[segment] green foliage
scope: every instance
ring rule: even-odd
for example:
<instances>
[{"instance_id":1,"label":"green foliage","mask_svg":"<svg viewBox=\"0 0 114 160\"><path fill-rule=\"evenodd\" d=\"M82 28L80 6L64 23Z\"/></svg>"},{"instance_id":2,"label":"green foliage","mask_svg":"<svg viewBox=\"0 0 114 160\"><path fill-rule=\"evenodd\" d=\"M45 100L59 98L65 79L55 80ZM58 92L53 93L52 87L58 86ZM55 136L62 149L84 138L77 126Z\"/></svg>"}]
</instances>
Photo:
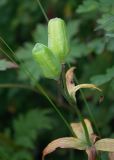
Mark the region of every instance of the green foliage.
<instances>
[{"instance_id":1,"label":"green foliage","mask_svg":"<svg viewBox=\"0 0 114 160\"><path fill-rule=\"evenodd\" d=\"M40 139L40 138L45 131L50 130L51 130L54 123L51 118L50 115L51 115L51 111L46 109L43 110L39 109L32 109L25 114L23 115L19 115L19 117L13 121L13 128L14 134L12 139L11 136L12 138L11 130L7 129L5 133L5 136L4 134L0 134L0 158L3 159L10 160L11 156L13 160L23 159L21 160L32 160L32 151L34 150L35 146ZM31 153L30 151L31 149ZM37 142L36 141L37 139Z\"/></svg>"},{"instance_id":2,"label":"green foliage","mask_svg":"<svg viewBox=\"0 0 114 160\"><path fill-rule=\"evenodd\" d=\"M17 118L19 119L14 120L13 124L15 135L14 137L15 141L16 144L23 147L33 149L34 147L34 145L36 138L41 136L41 134L47 130L51 129L53 124L51 118L50 116L49 118L50 111L48 110L35 109L30 111L25 115L21 115Z\"/></svg>"},{"instance_id":3,"label":"green foliage","mask_svg":"<svg viewBox=\"0 0 114 160\"><path fill-rule=\"evenodd\" d=\"M12 156L12 160L20 160L18 159L25 160L33 160L33 159L30 153L28 153L30 152L25 150L24 152L24 150L15 152L15 150L11 148L11 145L10 147L6 146L0 146L0 156L1 160L5 160L3 159L8 160L10 160Z\"/></svg>"},{"instance_id":4,"label":"green foliage","mask_svg":"<svg viewBox=\"0 0 114 160\"><path fill-rule=\"evenodd\" d=\"M102 75L98 75L91 78L91 82L97 85L101 85L107 82L108 82L114 78L114 66L111 68L107 69L106 74Z\"/></svg>"},{"instance_id":5,"label":"green foliage","mask_svg":"<svg viewBox=\"0 0 114 160\"><path fill-rule=\"evenodd\" d=\"M85 13L95 11L98 9L99 9L99 3L95 0L87 0L83 1L83 4L78 7L77 12L80 13Z\"/></svg>"},{"instance_id":6,"label":"green foliage","mask_svg":"<svg viewBox=\"0 0 114 160\"><path fill-rule=\"evenodd\" d=\"M33 38L35 43L39 42L44 44L47 45L47 38L48 34L47 29L47 25L38 24L38 25L33 33Z\"/></svg>"},{"instance_id":7,"label":"green foliage","mask_svg":"<svg viewBox=\"0 0 114 160\"><path fill-rule=\"evenodd\" d=\"M96 22L98 23L98 27L97 25L96 30L102 29L106 31L106 36L107 34L110 35L107 33L113 34L114 30L114 26L113 28L114 24L114 2L111 0L98 0L100 1L94 0L84 0L82 4L80 5L76 11L81 14L85 13L88 14L86 13L91 13L91 15L93 11L95 16L96 14L97 18L97 21ZM100 15L100 17L97 16Z\"/></svg>"},{"instance_id":8,"label":"green foliage","mask_svg":"<svg viewBox=\"0 0 114 160\"><path fill-rule=\"evenodd\" d=\"M17 57L17 60L18 58L19 62L22 62L20 66L19 72L18 74L19 80L21 80L25 81L29 79L29 75L27 74L26 73L26 68L30 70L29 71L30 73L34 73L34 77L36 80L37 81L40 77L40 67L39 69L37 65L33 60L32 54L31 52L33 48L34 45L31 43L26 43L24 46L24 47L19 48L16 53ZM24 69L25 71L25 72L23 71Z\"/></svg>"},{"instance_id":9,"label":"green foliage","mask_svg":"<svg viewBox=\"0 0 114 160\"><path fill-rule=\"evenodd\" d=\"M114 26L113 28L114 24L114 15L112 14L103 14L101 18L99 20L98 18L98 23L99 25L97 29L103 29L110 33L113 33L114 31Z\"/></svg>"},{"instance_id":10,"label":"green foliage","mask_svg":"<svg viewBox=\"0 0 114 160\"><path fill-rule=\"evenodd\" d=\"M0 24L1 32L1 36L5 37L5 38L9 43L12 47L13 48L17 48L17 46L21 43L28 40L29 39L31 39L31 32L33 29L35 24L42 19L43 16L41 11L38 5L37 6L37 1L34 1L30 0L29 2L26 0L22 1L18 0L13 0L11 1L7 0L4 0L0 1L0 17L1 21ZM47 3L43 0L42 1L45 9L45 5ZM15 43L15 47L14 45Z\"/></svg>"},{"instance_id":11,"label":"green foliage","mask_svg":"<svg viewBox=\"0 0 114 160\"><path fill-rule=\"evenodd\" d=\"M35 43L40 42L46 44L47 44L47 27L44 25L38 24L38 26L37 26L35 31L33 33L33 42L28 42L24 44L24 46L19 48L16 52L16 56L19 61L19 62L23 62L21 63L20 64L20 69L18 74L19 80L24 81L28 80L32 82L32 84L36 83L37 82L33 82L29 77L31 73L32 74L33 72L34 74L33 76L36 81L40 79L41 75L41 71L40 67L38 67L37 63L33 60L32 51L33 47ZM28 68L29 70L30 74L25 74L27 73L25 73ZM23 71L24 69L25 71L25 72Z\"/></svg>"},{"instance_id":12,"label":"green foliage","mask_svg":"<svg viewBox=\"0 0 114 160\"><path fill-rule=\"evenodd\" d=\"M102 137L109 137L113 134L114 111L114 96L113 98L114 90L114 53L114 0L71 0L64 1L54 0L42 0L41 2L49 18L56 17L63 18L67 24L67 29L70 41L70 52L67 61L72 66L76 66L76 73L79 83L88 83L90 81L100 86L103 92L99 94L89 90L84 91L87 102L95 118ZM33 90L25 90L18 88L12 88L8 89L0 89L0 135L0 160L33 160L41 158L42 150L51 140L69 135L62 121L58 122L58 118L55 113L50 111L50 105L41 94L34 93ZM35 86L36 82L40 81L40 83L52 97L54 102L59 108L65 117L71 122L77 121L77 117L72 111L62 97L59 90L56 82L45 80L41 75L40 70L37 66L32 57L32 49L35 43L42 43L47 45L47 24L39 7L35 1L30 0L29 2L26 0L21 1L17 0L7 1L9 0L0 0L0 20L1 35L10 45L15 52L19 66L19 68L13 69L8 69L9 60L6 60L6 56L2 54L0 56L1 60L0 61L0 82L3 83L13 83L11 84L19 83L28 85L28 88ZM78 159L86 159L82 153L78 152L74 153L58 150L57 154L55 153L49 157L45 158L58 160L59 159L66 159L73 160L72 155ZM87 110L80 93L77 96L77 101L80 109L85 118L89 117ZM29 75L22 71L28 69L36 81L34 83ZM103 94L104 100L101 104L99 98ZM102 160L107 159L105 154L102 154ZM32 106L41 106L40 108L36 109ZM4 45L0 43L1 47L4 49ZM9 49L5 51L9 54Z\"/></svg>"}]
</instances>

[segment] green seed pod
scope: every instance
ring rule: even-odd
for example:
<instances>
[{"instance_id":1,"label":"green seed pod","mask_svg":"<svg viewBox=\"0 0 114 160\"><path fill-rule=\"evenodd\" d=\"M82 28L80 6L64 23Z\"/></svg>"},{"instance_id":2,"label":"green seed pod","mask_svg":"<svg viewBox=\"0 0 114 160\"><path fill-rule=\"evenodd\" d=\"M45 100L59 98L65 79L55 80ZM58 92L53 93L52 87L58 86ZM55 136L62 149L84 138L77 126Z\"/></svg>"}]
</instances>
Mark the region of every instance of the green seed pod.
<instances>
[{"instance_id":1,"label":"green seed pod","mask_svg":"<svg viewBox=\"0 0 114 160\"><path fill-rule=\"evenodd\" d=\"M69 46L68 39L67 35L66 26L63 20L59 18L53 18L55 19L51 19L48 24L48 46L59 60L60 60L61 63L64 63L66 57L67 57L69 50Z\"/></svg>"},{"instance_id":2,"label":"green seed pod","mask_svg":"<svg viewBox=\"0 0 114 160\"><path fill-rule=\"evenodd\" d=\"M44 77L57 80L59 77L61 70L61 66L59 61L58 60L53 54L49 48L42 44L38 43L34 46L34 47L32 51L33 56L37 63L41 69L44 76Z\"/></svg>"}]
</instances>

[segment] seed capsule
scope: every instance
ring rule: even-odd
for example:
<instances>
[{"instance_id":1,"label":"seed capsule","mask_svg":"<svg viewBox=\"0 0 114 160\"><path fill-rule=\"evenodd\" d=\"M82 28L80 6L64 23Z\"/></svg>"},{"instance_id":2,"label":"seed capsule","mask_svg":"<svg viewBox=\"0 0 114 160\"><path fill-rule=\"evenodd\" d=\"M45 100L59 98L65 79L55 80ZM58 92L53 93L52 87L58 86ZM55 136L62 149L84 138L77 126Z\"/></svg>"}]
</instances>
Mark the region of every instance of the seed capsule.
<instances>
[{"instance_id":1,"label":"seed capsule","mask_svg":"<svg viewBox=\"0 0 114 160\"><path fill-rule=\"evenodd\" d=\"M66 57L67 57L69 50L69 46L68 39L67 35L66 26L63 20L59 18L53 18L55 19L51 19L48 24L48 46L59 60L60 60L61 63L64 63Z\"/></svg>"},{"instance_id":2,"label":"seed capsule","mask_svg":"<svg viewBox=\"0 0 114 160\"><path fill-rule=\"evenodd\" d=\"M57 80L59 77L61 70L61 66L59 61L58 60L53 54L49 48L42 44L38 43L34 46L34 47L32 51L33 56L37 63L41 69L44 76L44 77Z\"/></svg>"}]
</instances>

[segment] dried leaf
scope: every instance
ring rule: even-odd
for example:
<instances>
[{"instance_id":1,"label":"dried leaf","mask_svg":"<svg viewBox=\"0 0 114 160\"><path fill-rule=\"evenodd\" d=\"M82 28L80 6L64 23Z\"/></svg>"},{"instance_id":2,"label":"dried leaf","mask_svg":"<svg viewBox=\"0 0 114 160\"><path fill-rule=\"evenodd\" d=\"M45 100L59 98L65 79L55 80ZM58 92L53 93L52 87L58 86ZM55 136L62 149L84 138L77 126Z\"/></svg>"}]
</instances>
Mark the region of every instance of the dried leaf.
<instances>
[{"instance_id":1,"label":"dried leaf","mask_svg":"<svg viewBox=\"0 0 114 160\"><path fill-rule=\"evenodd\" d=\"M79 89L84 88L89 88L96 89L100 91L102 90L100 89L93 84L82 84L75 86L75 87L73 92L77 92Z\"/></svg>"},{"instance_id":2,"label":"dried leaf","mask_svg":"<svg viewBox=\"0 0 114 160\"><path fill-rule=\"evenodd\" d=\"M73 67L69 69L66 73L66 81L67 89L69 93L69 95L72 91L72 90L75 86L74 82L73 81L74 73L75 67Z\"/></svg>"},{"instance_id":3,"label":"dried leaf","mask_svg":"<svg viewBox=\"0 0 114 160\"><path fill-rule=\"evenodd\" d=\"M95 144L96 150L104 151L113 152L114 152L114 139L106 138L104 139L98 140Z\"/></svg>"},{"instance_id":4,"label":"dried leaf","mask_svg":"<svg viewBox=\"0 0 114 160\"><path fill-rule=\"evenodd\" d=\"M86 145L80 140L72 137L62 137L64 138L60 138L55 140L48 144L46 148L43 150L43 154L42 159L43 160L46 155L54 151L58 148L71 148L75 149L84 150L86 149Z\"/></svg>"},{"instance_id":5,"label":"dried leaf","mask_svg":"<svg viewBox=\"0 0 114 160\"><path fill-rule=\"evenodd\" d=\"M96 89L100 91L102 90L100 89L93 84L80 84L75 86L74 81L73 83L74 71L75 67L73 67L69 69L66 73L66 81L67 89L69 93L70 96L73 97L74 101L75 99L75 94L79 89L84 88L89 88Z\"/></svg>"},{"instance_id":6,"label":"dried leaf","mask_svg":"<svg viewBox=\"0 0 114 160\"><path fill-rule=\"evenodd\" d=\"M74 132L78 138L79 139L80 139L84 141L86 141L85 133L83 128L82 123L71 123L71 126ZM88 119L84 119L84 121L88 130L89 135L93 134L93 131L91 123Z\"/></svg>"}]
</instances>

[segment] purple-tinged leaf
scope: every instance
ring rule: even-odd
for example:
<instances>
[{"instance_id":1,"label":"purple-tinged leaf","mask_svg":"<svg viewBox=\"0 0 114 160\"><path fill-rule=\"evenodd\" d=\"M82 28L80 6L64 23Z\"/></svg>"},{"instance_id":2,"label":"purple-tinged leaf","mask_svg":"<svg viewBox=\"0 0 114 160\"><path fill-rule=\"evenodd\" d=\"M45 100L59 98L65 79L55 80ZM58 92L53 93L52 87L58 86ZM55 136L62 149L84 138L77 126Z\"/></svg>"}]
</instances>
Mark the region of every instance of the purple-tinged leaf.
<instances>
[{"instance_id":1,"label":"purple-tinged leaf","mask_svg":"<svg viewBox=\"0 0 114 160\"><path fill-rule=\"evenodd\" d=\"M18 65L9 61L8 61L4 59L0 60L0 71L4 71L10 68L18 68Z\"/></svg>"},{"instance_id":2,"label":"purple-tinged leaf","mask_svg":"<svg viewBox=\"0 0 114 160\"><path fill-rule=\"evenodd\" d=\"M43 151L43 153L42 160L44 160L44 157L48 154L54 151L58 148L70 148L74 149L85 150L86 148L86 144L85 144L80 140L76 138L70 137L62 137L64 138L60 138L53 141L47 145L47 146Z\"/></svg>"}]
</instances>

